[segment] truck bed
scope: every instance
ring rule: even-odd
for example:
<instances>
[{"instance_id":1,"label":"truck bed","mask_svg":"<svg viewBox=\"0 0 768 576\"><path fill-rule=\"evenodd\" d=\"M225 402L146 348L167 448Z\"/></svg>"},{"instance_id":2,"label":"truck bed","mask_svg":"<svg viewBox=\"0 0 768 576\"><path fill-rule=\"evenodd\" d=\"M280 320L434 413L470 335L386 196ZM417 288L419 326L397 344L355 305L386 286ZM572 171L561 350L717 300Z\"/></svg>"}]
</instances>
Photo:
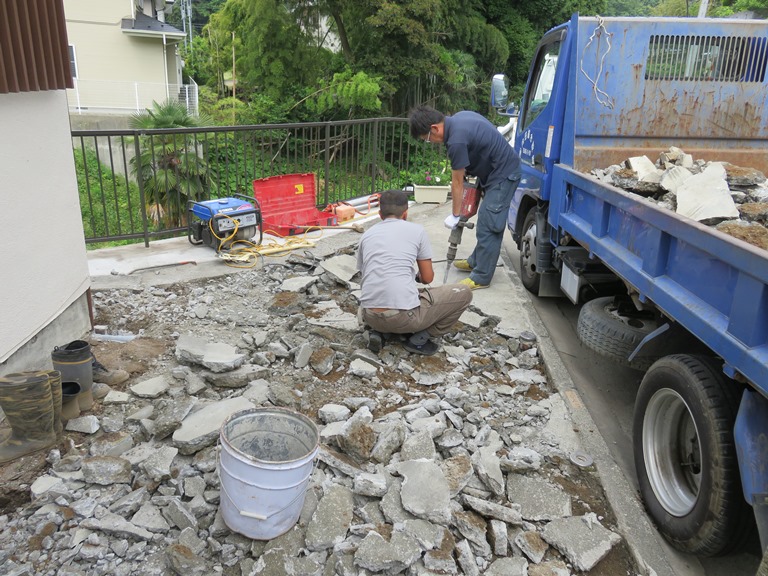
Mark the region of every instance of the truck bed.
<instances>
[{"instance_id":1,"label":"truck bed","mask_svg":"<svg viewBox=\"0 0 768 576\"><path fill-rule=\"evenodd\" d=\"M695 21L694 28L689 18L579 18L577 47L570 70L569 90L576 90L568 97L565 123L566 141L572 138L573 147L564 147L561 162L583 172L621 162L627 158L644 154L653 159L671 146L679 147L697 159L723 161L768 172L766 145L768 138L768 94L766 72L768 56L768 22L763 20L708 19Z\"/></svg>"},{"instance_id":2,"label":"truck bed","mask_svg":"<svg viewBox=\"0 0 768 576\"><path fill-rule=\"evenodd\" d=\"M558 163L553 169L550 221L555 230L567 232L581 245L634 287L642 300L650 300L665 314L696 336L726 362L726 373L735 378L744 378L764 395L768 397L768 252L651 203L639 197Z\"/></svg>"}]
</instances>

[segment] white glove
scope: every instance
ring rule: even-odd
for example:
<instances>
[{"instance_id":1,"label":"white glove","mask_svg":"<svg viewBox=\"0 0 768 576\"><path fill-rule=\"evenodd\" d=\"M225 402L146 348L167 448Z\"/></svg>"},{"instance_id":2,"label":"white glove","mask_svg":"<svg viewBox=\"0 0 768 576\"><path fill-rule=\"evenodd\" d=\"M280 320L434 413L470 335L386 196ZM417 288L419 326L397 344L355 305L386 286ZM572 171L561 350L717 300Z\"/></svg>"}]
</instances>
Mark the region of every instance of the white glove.
<instances>
[{"instance_id":1,"label":"white glove","mask_svg":"<svg viewBox=\"0 0 768 576\"><path fill-rule=\"evenodd\" d=\"M452 214L449 214L444 221L444 226L449 229L454 229L458 224L460 220L460 217Z\"/></svg>"}]
</instances>

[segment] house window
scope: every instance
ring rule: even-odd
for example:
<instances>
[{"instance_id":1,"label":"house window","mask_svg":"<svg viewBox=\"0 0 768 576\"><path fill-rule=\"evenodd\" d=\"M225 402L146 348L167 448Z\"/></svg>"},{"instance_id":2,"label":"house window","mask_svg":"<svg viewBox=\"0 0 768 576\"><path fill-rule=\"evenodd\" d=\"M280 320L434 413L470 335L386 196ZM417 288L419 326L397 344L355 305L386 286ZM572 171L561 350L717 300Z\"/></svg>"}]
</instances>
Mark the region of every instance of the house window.
<instances>
[{"instance_id":1,"label":"house window","mask_svg":"<svg viewBox=\"0 0 768 576\"><path fill-rule=\"evenodd\" d=\"M68 47L69 59L70 70L72 78L78 78L75 50L74 46L70 44Z\"/></svg>"}]
</instances>

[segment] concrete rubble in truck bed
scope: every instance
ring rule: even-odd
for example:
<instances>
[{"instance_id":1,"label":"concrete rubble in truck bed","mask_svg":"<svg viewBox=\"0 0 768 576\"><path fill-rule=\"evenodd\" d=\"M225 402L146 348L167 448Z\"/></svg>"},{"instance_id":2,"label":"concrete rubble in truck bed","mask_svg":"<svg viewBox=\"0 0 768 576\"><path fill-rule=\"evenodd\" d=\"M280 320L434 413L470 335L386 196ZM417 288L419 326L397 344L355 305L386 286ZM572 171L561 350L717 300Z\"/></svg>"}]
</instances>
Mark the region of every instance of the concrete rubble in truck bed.
<instances>
[{"instance_id":1,"label":"concrete rubble in truck bed","mask_svg":"<svg viewBox=\"0 0 768 576\"><path fill-rule=\"evenodd\" d=\"M696 160L679 148L672 147L667 151L662 153L655 163L645 156L629 158L624 166L616 165L603 169L594 169L590 173L600 180L644 197L660 207L674 211L760 248L768 249L768 183L764 174L755 169L736 166L731 163Z\"/></svg>"},{"instance_id":2,"label":"concrete rubble in truck bed","mask_svg":"<svg viewBox=\"0 0 768 576\"><path fill-rule=\"evenodd\" d=\"M636 574L593 469L580 468L569 460L575 441L564 403L545 377L533 334L506 329L496 319L471 308L460 332L442 340L442 350L434 357L411 357L395 342L389 342L377 356L366 349L364 335L355 320L354 277L345 273L350 254L338 254L321 263L297 260L191 284L100 291L93 294L97 320L116 329L141 331L126 347L150 338L168 340L169 350L143 374L114 389L96 383L94 411L68 423L68 440L47 455L49 465L28 489L33 500L0 515L0 573L16 576L286 575L459 574L562 576L573 574ZM216 447L220 425L229 414L255 406L282 406L304 413L319 425L321 446L299 522L292 530L267 542L250 540L229 530L218 511L220 492ZM601 562L613 564L600 573Z\"/></svg>"}]
</instances>

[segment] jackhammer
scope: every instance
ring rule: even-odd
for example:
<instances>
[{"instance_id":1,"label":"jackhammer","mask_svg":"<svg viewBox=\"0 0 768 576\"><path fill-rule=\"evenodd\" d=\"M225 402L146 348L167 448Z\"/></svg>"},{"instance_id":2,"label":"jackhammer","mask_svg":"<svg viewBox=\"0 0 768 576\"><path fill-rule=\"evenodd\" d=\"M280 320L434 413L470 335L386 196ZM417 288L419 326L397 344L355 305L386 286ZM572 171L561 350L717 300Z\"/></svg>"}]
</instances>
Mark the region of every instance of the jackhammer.
<instances>
[{"instance_id":1,"label":"jackhammer","mask_svg":"<svg viewBox=\"0 0 768 576\"><path fill-rule=\"evenodd\" d=\"M463 187L463 191L461 205L459 213L460 220L456 226L451 230L448 241L449 243L446 260L446 268L443 281L444 285L447 281L451 266L456 256L458 246L461 242L463 230L465 228L474 229L474 223L468 222L469 218L473 217L477 212L481 194L480 190L475 186L465 181Z\"/></svg>"}]
</instances>

